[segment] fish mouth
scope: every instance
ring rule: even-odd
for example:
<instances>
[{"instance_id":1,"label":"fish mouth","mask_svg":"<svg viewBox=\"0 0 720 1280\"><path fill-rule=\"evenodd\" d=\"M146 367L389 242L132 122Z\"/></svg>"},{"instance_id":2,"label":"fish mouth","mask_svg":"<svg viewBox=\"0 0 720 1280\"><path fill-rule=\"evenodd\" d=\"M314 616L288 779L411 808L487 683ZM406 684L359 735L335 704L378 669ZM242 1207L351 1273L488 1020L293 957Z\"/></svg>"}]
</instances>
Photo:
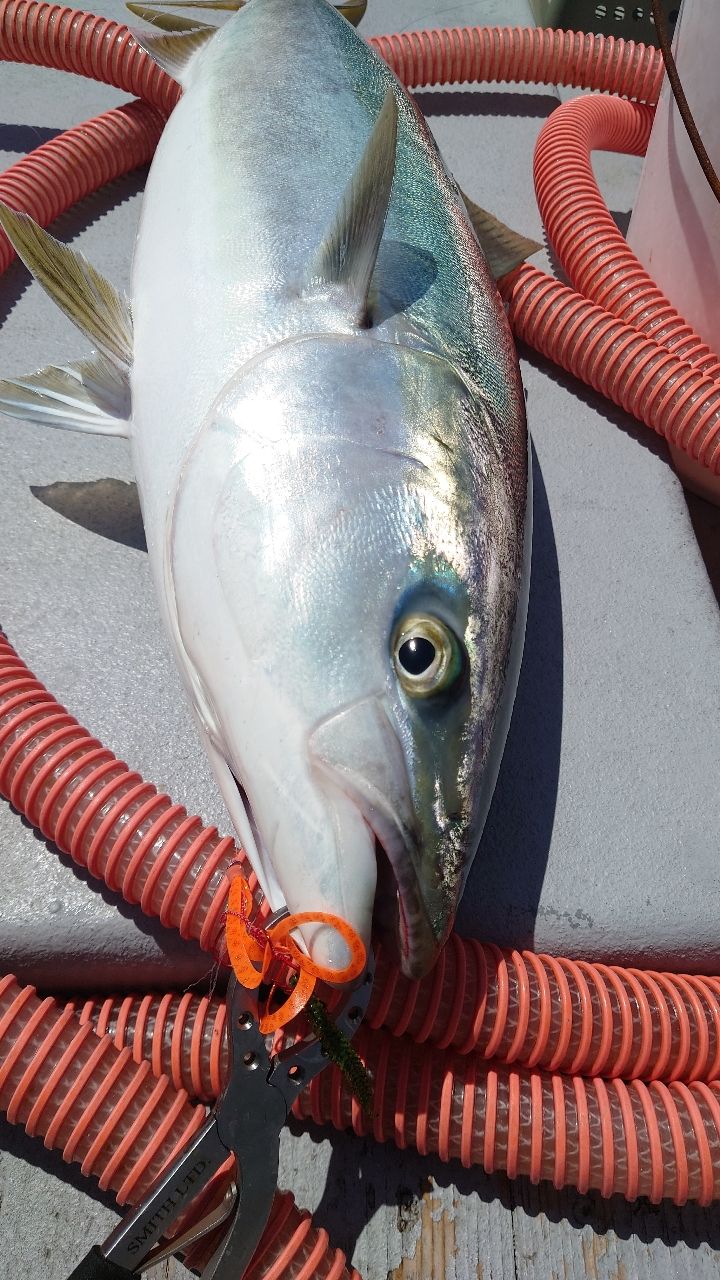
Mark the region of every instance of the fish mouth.
<instances>
[{"instance_id":1,"label":"fish mouth","mask_svg":"<svg viewBox=\"0 0 720 1280\"><path fill-rule=\"evenodd\" d=\"M244 820L242 843L244 852L257 878L260 890L271 910L275 913L287 908L286 896L282 888L245 787L229 764L227 768L236 792L233 798L234 806L231 810L231 818L234 826L240 831L237 817L241 815Z\"/></svg>"},{"instance_id":2,"label":"fish mouth","mask_svg":"<svg viewBox=\"0 0 720 1280\"><path fill-rule=\"evenodd\" d=\"M421 977L431 968L444 941L444 913L430 912L437 898L430 867L426 865L417 835L410 781L400 743L386 713L377 699L368 699L329 718L311 732L308 743L311 768L306 782L321 792L343 793L345 806L356 813L355 836L364 828L368 836L367 855L376 866L375 882L367 881L369 893L363 904L363 891L339 885L336 906L330 906L337 893L324 894L323 908L345 917L369 941L370 930L409 979ZM279 910L289 902L285 885L289 869L277 864L264 836L263 825L253 811L252 787L245 782L242 769L237 771L231 753L212 744L211 759L230 817L271 910ZM317 903L308 901L304 891L289 895L299 903L295 909L312 910ZM350 721L358 732L355 740L346 732Z\"/></svg>"},{"instance_id":3,"label":"fish mouth","mask_svg":"<svg viewBox=\"0 0 720 1280\"><path fill-rule=\"evenodd\" d=\"M433 931L408 852L408 842L390 828L378 813L368 813L364 805L358 805L356 796L351 796L373 837L377 875L372 921L373 941L382 943L384 950L408 978L415 979L423 976L435 961L441 945ZM233 822L241 837L244 850L258 877L260 886L272 909L276 910L284 904L284 897L270 860L245 787L230 766L225 765L235 794L226 798Z\"/></svg>"},{"instance_id":4,"label":"fish mouth","mask_svg":"<svg viewBox=\"0 0 720 1280\"><path fill-rule=\"evenodd\" d=\"M410 955L409 931L397 880L390 861L380 840L375 836L375 854L377 866L377 884L373 915L373 938L378 939L389 952L393 960L399 964L403 955Z\"/></svg>"},{"instance_id":5,"label":"fish mouth","mask_svg":"<svg viewBox=\"0 0 720 1280\"><path fill-rule=\"evenodd\" d=\"M315 726L308 740L309 755L317 775L341 790L358 811L374 838L377 874L373 914L374 928L395 955L405 976L414 978L424 975L432 965L444 940L444 919L434 920L429 908L436 901L432 869L423 853L408 766L390 708L382 694L366 696L335 711Z\"/></svg>"},{"instance_id":6,"label":"fish mouth","mask_svg":"<svg viewBox=\"0 0 720 1280\"><path fill-rule=\"evenodd\" d=\"M410 932L397 878L387 854L377 836L375 836L375 862L378 868L378 878L373 911L373 941L382 943L383 949L387 951L390 959L397 965L408 964L411 955Z\"/></svg>"},{"instance_id":7,"label":"fish mouth","mask_svg":"<svg viewBox=\"0 0 720 1280\"><path fill-rule=\"evenodd\" d=\"M377 879L373 916L373 936L383 947L405 976L411 979L422 978L436 961L442 942L435 934L422 894L419 881L412 865L407 842L399 839L383 825L382 836L376 823L367 814L365 819L374 835Z\"/></svg>"}]
</instances>

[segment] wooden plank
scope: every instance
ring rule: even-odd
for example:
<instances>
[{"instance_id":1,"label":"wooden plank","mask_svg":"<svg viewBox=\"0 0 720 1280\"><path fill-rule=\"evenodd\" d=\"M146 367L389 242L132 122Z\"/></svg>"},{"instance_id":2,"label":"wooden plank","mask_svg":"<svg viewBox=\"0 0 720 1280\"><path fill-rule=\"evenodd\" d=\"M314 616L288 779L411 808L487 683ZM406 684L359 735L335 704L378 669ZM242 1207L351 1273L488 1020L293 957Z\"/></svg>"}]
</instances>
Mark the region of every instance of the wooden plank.
<instances>
[{"instance_id":1,"label":"wooden plank","mask_svg":"<svg viewBox=\"0 0 720 1280\"><path fill-rule=\"evenodd\" d=\"M597 1194L581 1195L571 1188L558 1193L548 1182L534 1188L525 1177L512 1182L502 1173L488 1178L481 1169L463 1170L456 1161L445 1166L436 1158L421 1158L415 1153L310 1126L306 1132L294 1127L283 1139L282 1163L286 1182L292 1185L298 1203L312 1210L315 1224L327 1230L334 1245L344 1249L365 1280L717 1280L720 1276L720 1203L703 1210L692 1204L679 1209L667 1201L657 1207L642 1199L629 1205L620 1195L606 1201Z\"/></svg>"},{"instance_id":2,"label":"wooden plank","mask_svg":"<svg viewBox=\"0 0 720 1280\"><path fill-rule=\"evenodd\" d=\"M720 1273L720 1205L714 1205L705 1211L692 1204L679 1209L667 1201L655 1207L644 1199L628 1204L620 1195L604 1201L598 1194L581 1195L572 1189L559 1193L547 1183L535 1188L521 1178L512 1186L516 1272L517 1280L557 1280L685 1280L716 1280Z\"/></svg>"}]
</instances>

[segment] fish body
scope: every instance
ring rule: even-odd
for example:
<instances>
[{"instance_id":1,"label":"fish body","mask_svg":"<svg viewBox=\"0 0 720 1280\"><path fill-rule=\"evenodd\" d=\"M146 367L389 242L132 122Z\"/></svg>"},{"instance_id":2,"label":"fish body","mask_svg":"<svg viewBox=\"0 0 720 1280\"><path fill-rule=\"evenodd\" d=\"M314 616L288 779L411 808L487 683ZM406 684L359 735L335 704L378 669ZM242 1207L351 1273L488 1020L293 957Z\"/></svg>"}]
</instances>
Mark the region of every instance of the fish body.
<instances>
[{"instance_id":1,"label":"fish body","mask_svg":"<svg viewBox=\"0 0 720 1280\"><path fill-rule=\"evenodd\" d=\"M163 134L148 179L134 261L130 436L151 565L174 648L224 799L272 907L340 914L368 941L373 920L395 936L402 967L413 976L427 970L446 937L484 824L506 735L522 650L529 556L527 434L517 358L498 294L462 201L419 111L384 64L325 0L249 0L187 64L180 100ZM321 926L304 930L312 955L333 969L345 963L343 943ZM392 147L388 198L380 211L373 165Z\"/></svg>"}]
</instances>

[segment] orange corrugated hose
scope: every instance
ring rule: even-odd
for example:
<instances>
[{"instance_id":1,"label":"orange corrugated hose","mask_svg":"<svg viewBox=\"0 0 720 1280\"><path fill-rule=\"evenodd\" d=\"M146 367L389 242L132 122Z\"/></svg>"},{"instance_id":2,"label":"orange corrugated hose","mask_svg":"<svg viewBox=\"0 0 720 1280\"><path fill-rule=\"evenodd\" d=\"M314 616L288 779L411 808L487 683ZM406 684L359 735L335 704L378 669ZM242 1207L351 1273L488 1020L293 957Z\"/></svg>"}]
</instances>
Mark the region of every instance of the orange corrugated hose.
<instances>
[{"instance_id":1,"label":"orange corrugated hose","mask_svg":"<svg viewBox=\"0 0 720 1280\"><path fill-rule=\"evenodd\" d=\"M671 1196L679 1205L692 1198L705 1205L720 1195L720 1082L590 1078L580 1074L564 1075L438 1050L364 1028L355 1043L375 1079L376 1093L373 1120L368 1120L335 1069L325 1071L298 1100L295 1114L407 1146L415 1146L421 1154L436 1153L444 1160L459 1158L466 1167L480 1163L488 1173L500 1168L512 1176L525 1173L534 1183L545 1177L560 1187L570 1184L584 1191L594 1187L606 1196L619 1191L630 1200L642 1194L656 1200ZM151 1060L154 1072L170 1074L175 1084L187 1086L193 1095L210 1100L217 1096L225 1072L224 1007L219 1000L170 993L163 997L118 997L84 1003L79 1016L120 1047L131 1046L136 1061Z\"/></svg>"},{"instance_id":2,"label":"orange corrugated hose","mask_svg":"<svg viewBox=\"0 0 720 1280\"><path fill-rule=\"evenodd\" d=\"M298 1113L472 1163L602 1191L707 1202L720 1191L720 983L714 978L652 973L502 950L453 936L430 977L412 984L381 957L361 1050L376 1076L375 1116L367 1123L334 1069L325 1072L297 1102ZM663 69L659 52L612 39L541 30L467 28L379 37L372 42L408 86L494 79L569 84L627 95L575 100L557 110L542 130L535 156L536 188L548 235L576 292L527 264L500 283L516 333L720 474L720 384L718 362L643 271L612 223L592 176L588 155L594 146L640 153L646 144ZM223 1076L223 1008L203 997L129 997L82 1008L82 1022L8 979L0 984L0 1103L10 1116L101 1175L123 1197L139 1195L155 1167L167 1160L196 1122L184 1094L175 1094L163 1071L201 1100L216 1097ZM48 837L129 900L211 949L216 945L227 892L226 872L239 851L122 765L59 706L0 636L0 790ZM150 158L179 89L139 48L125 26L71 9L27 0L5 0L0 6L0 57L78 72L123 88L143 99L106 113L37 149L0 178L0 197L46 224L83 195ZM252 1276L345 1276L345 1263L285 1198L278 1197ZM13 253L0 235L0 270ZM100 1099L87 1111L82 1098Z\"/></svg>"},{"instance_id":3,"label":"orange corrugated hose","mask_svg":"<svg viewBox=\"0 0 720 1280\"><path fill-rule=\"evenodd\" d=\"M64 1160L79 1162L83 1173L97 1177L101 1187L114 1189L121 1204L138 1202L162 1168L180 1151L205 1121L205 1108L191 1105L184 1091L175 1089L168 1078L154 1074L149 1062L135 1063L129 1049L117 1049L108 1036L96 1036L90 1023L81 1023L70 1007L60 1010L52 999L40 1000L31 987L21 988L12 976L0 980L0 1106L12 1123L23 1124L30 1135L41 1137L47 1147L60 1150ZM342 1252L330 1248L326 1231L314 1229L307 1214L299 1212L289 1194L277 1192L262 1240L246 1274L247 1280L270 1280L281 1276L299 1280L360 1280L357 1271L347 1267ZM200 1212L224 1192L232 1174L226 1169L217 1176L193 1211ZM204 1255L197 1247L187 1260L199 1263Z\"/></svg>"},{"instance_id":4,"label":"orange corrugated hose","mask_svg":"<svg viewBox=\"0 0 720 1280\"><path fill-rule=\"evenodd\" d=\"M453 936L432 973L419 983L406 979L380 953L367 1022L415 1040L550 1070L584 1074L674 1080L713 1079L720 1074L720 981L711 977L656 974L502 949ZM30 672L5 637L0 634L0 792L59 848L117 892L212 952L219 941L228 888L227 871L240 855L230 837L222 838L131 771L87 733ZM195 1085L199 1097L213 1091ZM257 884L245 863L250 884Z\"/></svg>"}]
</instances>

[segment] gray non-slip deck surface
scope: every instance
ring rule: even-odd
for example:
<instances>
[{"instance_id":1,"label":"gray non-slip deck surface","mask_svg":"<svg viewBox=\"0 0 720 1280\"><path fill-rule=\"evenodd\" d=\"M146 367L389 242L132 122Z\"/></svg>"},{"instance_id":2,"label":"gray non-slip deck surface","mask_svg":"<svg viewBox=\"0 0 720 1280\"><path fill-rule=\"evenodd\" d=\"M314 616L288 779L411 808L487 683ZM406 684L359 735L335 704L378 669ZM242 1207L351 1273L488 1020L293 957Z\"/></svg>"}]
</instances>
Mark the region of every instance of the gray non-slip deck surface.
<instances>
[{"instance_id":1,"label":"gray non-slip deck surface","mask_svg":"<svg viewBox=\"0 0 720 1280\"><path fill-rule=\"evenodd\" d=\"M461 912L460 931L500 942L596 958L717 972L720 959L719 813L715 799L720 737L720 632L717 609L679 487L655 438L557 370L524 352L523 365L535 451L535 529L532 590L525 658L513 724L493 808ZM125 444L1 422L0 624L36 673L95 735L189 809L228 826L193 728L161 630L138 529L116 506L101 512L109 538L73 523L41 503L30 489L63 481L133 478ZM720 1213L633 1205L483 1175L334 1133L297 1131L283 1138L281 1179L369 1280L427 1277L620 1280L720 1276ZM0 809L0 839L6 871L0 918L1 971L12 970L45 989L180 987L207 969L206 959L72 871L4 803ZM533 141L558 98L554 90L490 87L418 93L446 159L464 190L519 230L542 238L531 177ZM116 1217L76 1171L5 1124L0 1162L0 1279L29 1275L62 1280L95 1237L100 1240ZM88 81L34 68L3 66L0 81L0 161L6 165L56 132L123 100L123 95ZM15 264L0 281L0 374L22 373L82 354L84 342ZM144 174L114 184L55 225L117 284L126 286ZM364 32L473 22L528 22L525 0L370 0ZM640 162L602 155L596 166L611 207L626 226ZM101 11L121 18L121 5L112 0Z\"/></svg>"}]
</instances>

